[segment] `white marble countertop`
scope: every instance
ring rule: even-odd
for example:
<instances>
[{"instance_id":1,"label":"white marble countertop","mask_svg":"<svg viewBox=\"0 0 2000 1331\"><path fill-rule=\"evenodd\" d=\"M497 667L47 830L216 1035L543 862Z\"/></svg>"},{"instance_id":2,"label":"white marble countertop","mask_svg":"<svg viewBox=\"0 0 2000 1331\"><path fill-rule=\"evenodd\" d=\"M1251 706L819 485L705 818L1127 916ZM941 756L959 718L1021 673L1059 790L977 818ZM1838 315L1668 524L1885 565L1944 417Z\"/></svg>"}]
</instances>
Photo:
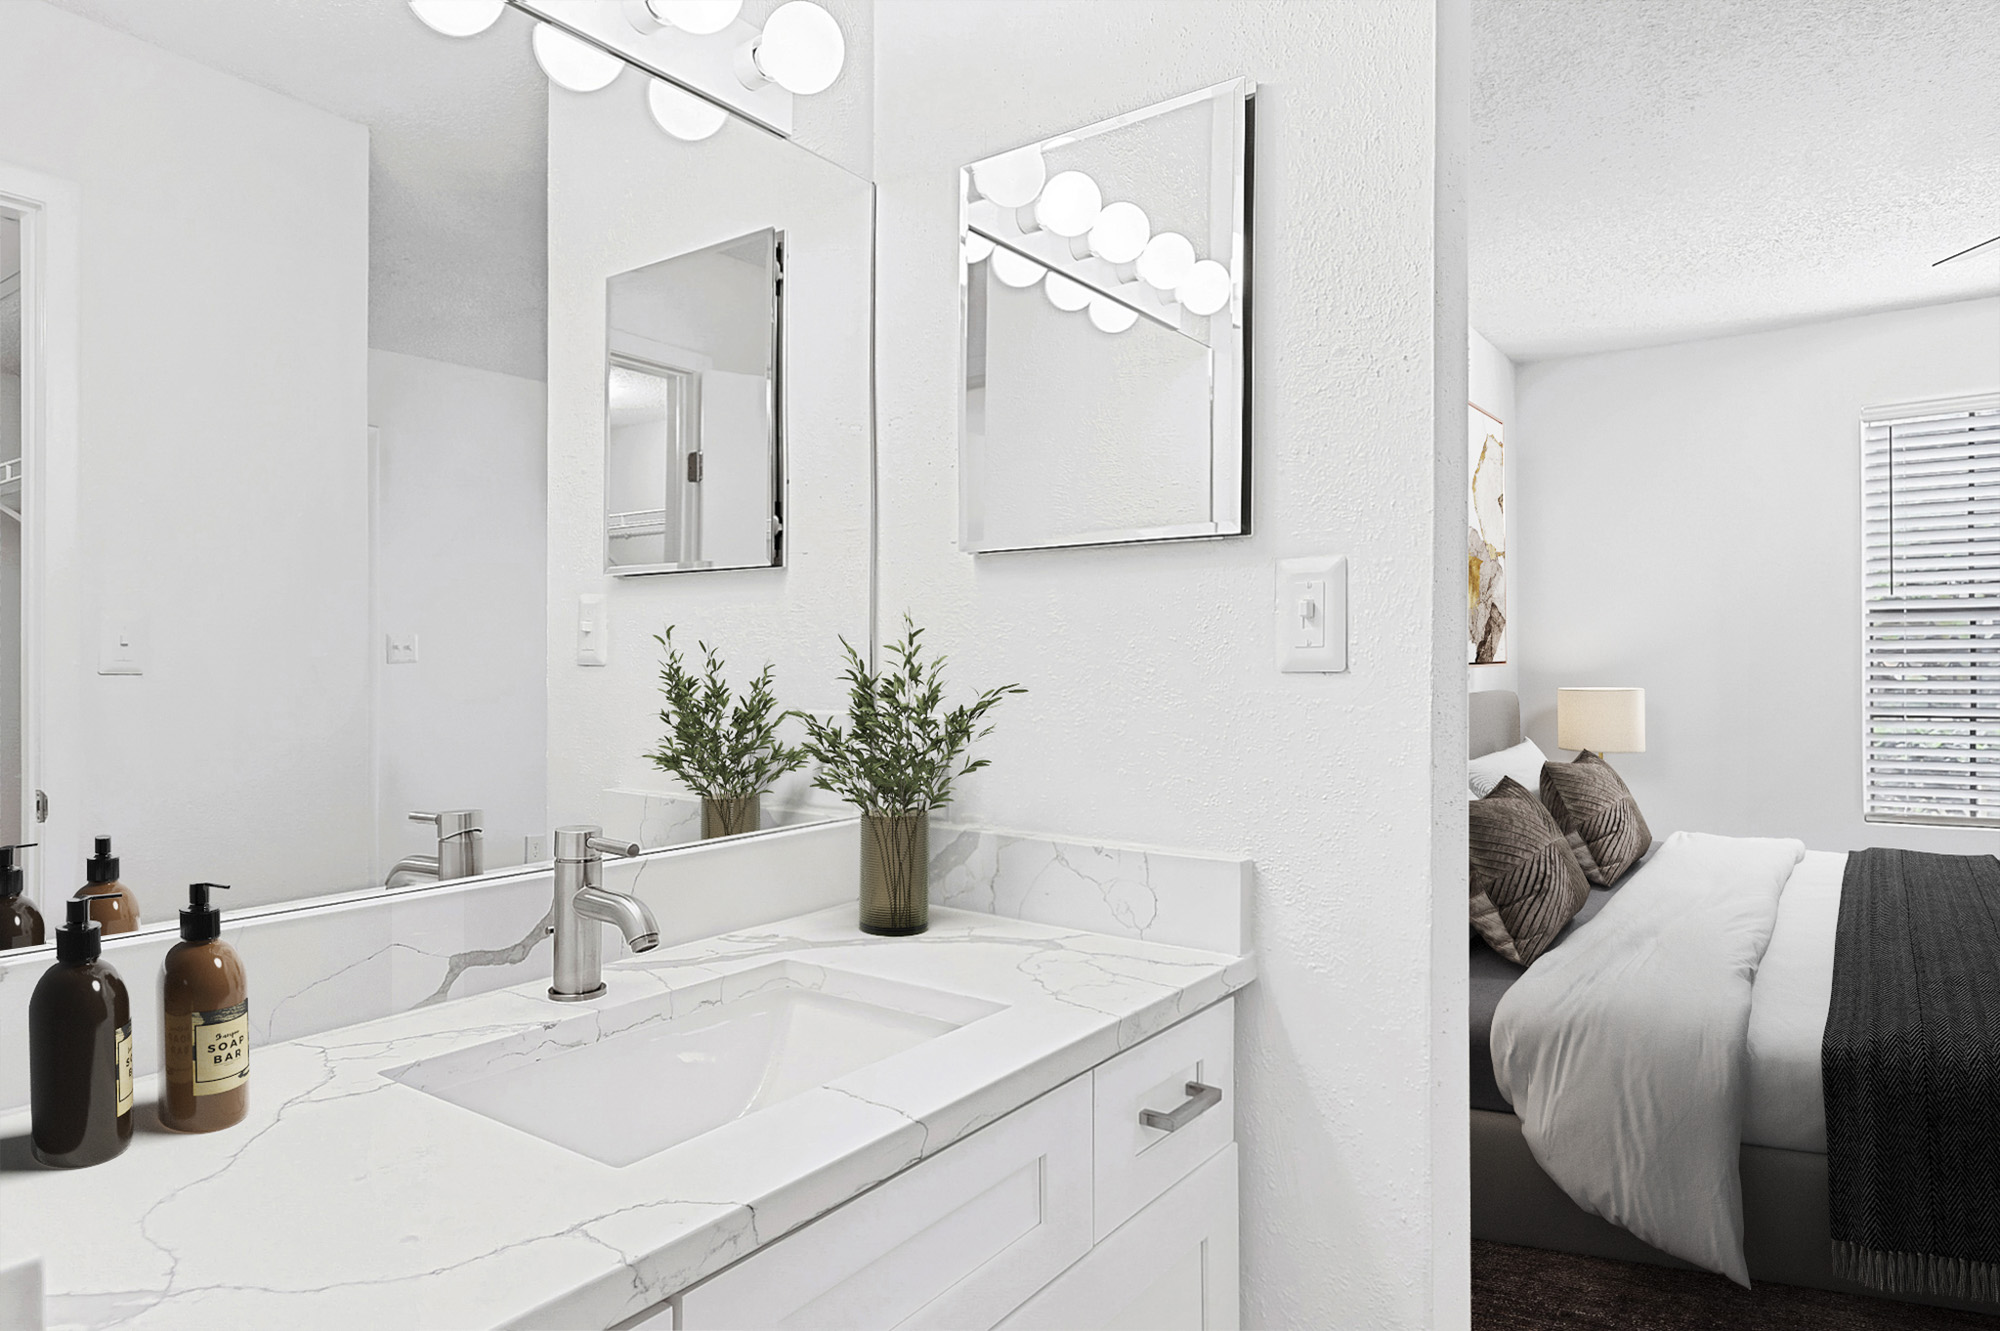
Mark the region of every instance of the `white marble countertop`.
<instances>
[{"instance_id":1,"label":"white marble countertop","mask_svg":"<svg viewBox=\"0 0 2000 1331\"><path fill-rule=\"evenodd\" d=\"M217 1134L183 1137L158 1128L143 1084L132 1146L114 1162L77 1172L41 1170L28 1155L26 1114L0 1118L0 1264L37 1252L44 1260L50 1327L383 1327L608 1326L653 1304L1249 982L1255 965L1246 959L939 908L926 935L888 940L859 934L848 905L608 965L609 995L588 1006L550 1003L543 980L252 1051L251 1108L246 1122ZM809 980L816 966L952 992L1003 1006L990 1016L622 1168L610 1167L390 1079L387 1071L482 1041L534 1032L580 1013L697 989L780 960Z\"/></svg>"}]
</instances>

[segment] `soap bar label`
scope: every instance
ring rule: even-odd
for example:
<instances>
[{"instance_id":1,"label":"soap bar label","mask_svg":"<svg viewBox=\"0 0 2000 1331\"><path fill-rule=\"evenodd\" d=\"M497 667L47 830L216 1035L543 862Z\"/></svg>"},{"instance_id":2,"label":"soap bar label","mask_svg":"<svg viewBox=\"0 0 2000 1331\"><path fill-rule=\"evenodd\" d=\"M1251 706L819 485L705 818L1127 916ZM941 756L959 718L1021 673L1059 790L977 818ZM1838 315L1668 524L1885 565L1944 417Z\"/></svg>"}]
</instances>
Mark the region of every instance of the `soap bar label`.
<instances>
[{"instance_id":1,"label":"soap bar label","mask_svg":"<svg viewBox=\"0 0 2000 1331\"><path fill-rule=\"evenodd\" d=\"M196 1096L213 1095L233 1090L248 1083L248 1025L247 1002L211 1011L193 1013L192 1021L194 1077L193 1090Z\"/></svg>"},{"instance_id":2,"label":"soap bar label","mask_svg":"<svg viewBox=\"0 0 2000 1331\"><path fill-rule=\"evenodd\" d=\"M122 1117L131 1111L134 1098L134 1062L131 1024L127 1023L115 1031L116 1096L116 1115Z\"/></svg>"}]
</instances>

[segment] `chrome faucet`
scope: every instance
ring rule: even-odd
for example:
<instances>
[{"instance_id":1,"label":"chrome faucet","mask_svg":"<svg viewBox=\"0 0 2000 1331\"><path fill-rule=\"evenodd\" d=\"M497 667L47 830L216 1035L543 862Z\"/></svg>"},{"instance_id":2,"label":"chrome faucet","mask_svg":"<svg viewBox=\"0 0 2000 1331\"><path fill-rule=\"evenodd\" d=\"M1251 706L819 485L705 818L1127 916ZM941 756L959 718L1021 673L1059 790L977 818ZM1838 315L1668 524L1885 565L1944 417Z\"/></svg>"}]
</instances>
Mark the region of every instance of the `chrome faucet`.
<instances>
[{"instance_id":1,"label":"chrome faucet","mask_svg":"<svg viewBox=\"0 0 2000 1331\"><path fill-rule=\"evenodd\" d=\"M430 877L442 882L483 874L483 811L478 809L460 809L441 812L410 812L409 821L434 823L438 832L436 853L432 855L411 855L400 860L392 867L384 881L384 887L395 887L399 876Z\"/></svg>"},{"instance_id":2,"label":"chrome faucet","mask_svg":"<svg viewBox=\"0 0 2000 1331\"><path fill-rule=\"evenodd\" d=\"M599 826L579 825L556 828L554 852L554 898L550 931L554 937L554 971L549 996L558 1001L582 1001L604 994L600 925L607 922L619 928L632 952L648 952L659 945L658 925L645 905L633 897L605 889L601 884L603 855L627 857L639 854L639 845L605 839Z\"/></svg>"}]
</instances>

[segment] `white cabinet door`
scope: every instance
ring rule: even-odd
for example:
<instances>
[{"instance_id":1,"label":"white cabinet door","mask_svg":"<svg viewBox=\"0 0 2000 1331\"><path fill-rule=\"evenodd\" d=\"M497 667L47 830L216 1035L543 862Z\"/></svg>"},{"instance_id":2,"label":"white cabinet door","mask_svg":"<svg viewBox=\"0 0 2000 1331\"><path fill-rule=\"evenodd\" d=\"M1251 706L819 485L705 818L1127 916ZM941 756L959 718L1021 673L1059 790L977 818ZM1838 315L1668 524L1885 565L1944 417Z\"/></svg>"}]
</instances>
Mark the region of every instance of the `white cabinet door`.
<instances>
[{"instance_id":1,"label":"white cabinet door","mask_svg":"<svg viewBox=\"0 0 2000 1331\"><path fill-rule=\"evenodd\" d=\"M1095 1234L1102 1239L1233 1140L1234 1090L1233 1072L1233 998L1212 1006L1111 1059L1095 1070ZM1148 1112L1186 1120L1172 1130L1147 1125ZM1199 1094L1189 1091L1191 1083L1206 1088Z\"/></svg>"},{"instance_id":2,"label":"white cabinet door","mask_svg":"<svg viewBox=\"0 0 2000 1331\"><path fill-rule=\"evenodd\" d=\"M1097 1244L1091 1252L1002 1322L999 1331L1234 1331L1239 1327L1237 1149L1231 1143Z\"/></svg>"},{"instance_id":3,"label":"white cabinet door","mask_svg":"<svg viewBox=\"0 0 2000 1331\"><path fill-rule=\"evenodd\" d=\"M1086 1253L1092 1240L1091 1078L1080 1076L679 1295L683 1331L754 1331L759 1328L985 1328Z\"/></svg>"}]
</instances>

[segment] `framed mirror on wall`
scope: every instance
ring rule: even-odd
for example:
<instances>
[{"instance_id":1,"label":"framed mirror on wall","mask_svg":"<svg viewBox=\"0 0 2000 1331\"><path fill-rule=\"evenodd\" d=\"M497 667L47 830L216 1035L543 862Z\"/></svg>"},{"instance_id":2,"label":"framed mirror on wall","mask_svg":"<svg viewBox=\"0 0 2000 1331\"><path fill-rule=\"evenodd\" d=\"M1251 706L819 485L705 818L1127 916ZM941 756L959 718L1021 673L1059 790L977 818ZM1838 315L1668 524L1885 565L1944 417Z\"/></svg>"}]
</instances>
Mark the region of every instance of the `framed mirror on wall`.
<instances>
[{"instance_id":1,"label":"framed mirror on wall","mask_svg":"<svg viewBox=\"0 0 2000 1331\"><path fill-rule=\"evenodd\" d=\"M1238 79L972 163L961 169L961 322L960 545L974 553L1249 534L1251 520L1249 355L1254 84Z\"/></svg>"},{"instance_id":2,"label":"framed mirror on wall","mask_svg":"<svg viewBox=\"0 0 2000 1331\"><path fill-rule=\"evenodd\" d=\"M784 459L782 428L782 235L768 226L741 237L611 276L606 285L605 572L622 576L783 565Z\"/></svg>"}]
</instances>

